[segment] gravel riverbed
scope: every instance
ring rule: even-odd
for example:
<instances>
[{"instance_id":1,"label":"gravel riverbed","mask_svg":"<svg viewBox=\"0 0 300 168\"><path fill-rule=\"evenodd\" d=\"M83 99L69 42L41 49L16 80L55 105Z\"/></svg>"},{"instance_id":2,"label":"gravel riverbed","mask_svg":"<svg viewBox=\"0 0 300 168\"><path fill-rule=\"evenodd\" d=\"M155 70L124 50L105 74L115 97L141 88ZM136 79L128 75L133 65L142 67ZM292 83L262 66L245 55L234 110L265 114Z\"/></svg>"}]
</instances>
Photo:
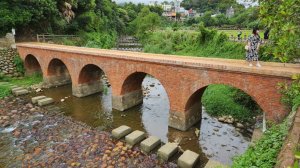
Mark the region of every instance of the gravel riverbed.
<instances>
[{"instance_id":1,"label":"gravel riverbed","mask_svg":"<svg viewBox=\"0 0 300 168\"><path fill-rule=\"evenodd\" d=\"M71 118L66 116L58 109L54 106L45 108L38 107L30 103L29 98L25 97L16 98L14 97L8 97L0 100L0 167L54 167L58 168L71 167L124 167L128 168L132 167L161 167L172 168L178 166L173 162L160 162L156 154L144 155L138 147L130 148L126 147L124 142L115 140L111 138L111 133L94 129L81 122L76 121Z\"/></svg>"}]
</instances>

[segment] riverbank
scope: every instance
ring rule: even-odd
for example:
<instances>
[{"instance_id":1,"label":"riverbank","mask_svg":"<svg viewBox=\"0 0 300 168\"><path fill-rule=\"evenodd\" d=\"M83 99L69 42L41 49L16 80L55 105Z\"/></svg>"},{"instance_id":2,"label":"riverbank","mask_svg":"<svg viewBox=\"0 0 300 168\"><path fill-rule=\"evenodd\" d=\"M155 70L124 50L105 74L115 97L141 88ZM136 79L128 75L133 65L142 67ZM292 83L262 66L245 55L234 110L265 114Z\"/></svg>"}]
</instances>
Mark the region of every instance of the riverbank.
<instances>
[{"instance_id":1,"label":"riverbank","mask_svg":"<svg viewBox=\"0 0 300 168\"><path fill-rule=\"evenodd\" d=\"M153 167L157 166L162 167L177 167L176 163L159 163L156 153L148 156L144 155L138 148L128 149L123 142L111 139L110 133L92 128L81 122L75 121L70 117L66 117L54 106L46 108L37 107L31 104L28 98L23 97L19 98L10 97L0 100L0 114L1 118L0 123L0 167L64 167Z\"/></svg>"}]
</instances>

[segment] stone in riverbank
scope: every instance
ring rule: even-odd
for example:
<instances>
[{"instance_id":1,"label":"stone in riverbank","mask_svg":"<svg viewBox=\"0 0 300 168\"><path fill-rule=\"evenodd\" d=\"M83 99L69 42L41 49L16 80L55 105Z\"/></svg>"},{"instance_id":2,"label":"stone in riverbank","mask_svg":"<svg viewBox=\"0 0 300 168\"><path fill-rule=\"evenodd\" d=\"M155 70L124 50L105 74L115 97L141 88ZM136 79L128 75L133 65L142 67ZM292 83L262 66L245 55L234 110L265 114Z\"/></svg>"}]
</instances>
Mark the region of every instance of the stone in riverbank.
<instances>
[{"instance_id":1,"label":"stone in riverbank","mask_svg":"<svg viewBox=\"0 0 300 168\"><path fill-rule=\"evenodd\" d=\"M174 143L167 143L158 150L158 155L161 159L165 161L169 160L169 158L173 156L178 150L178 145Z\"/></svg>"},{"instance_id":2,"label":"stone in riverbank","mask_svg":"<svg viewBox=\"0 0 300 168\"><path fill-rule=\"evenodd\" d=\"M196 153L189 150L187 150L179 157L178 162L178 166L181 168L193 168L196 163L197 162L199 158L199 154Z\"/></svg>"},{"instance_id":3,"label":"stone in riverbank","mask_svg":"<svg viewBox=\"0 0 300 168\"><path fill-rule=\"evenodd\" d=\"M112 131L112 136L117 139L123 138L123 137L127 135L131 132L132 132L132 129L130 127L123 125L113 130Z\"/></svg>"},{"instance_id":4,"label":"stone in riverbank","mask_svg":"<svg viewBox=\"0 0 300 168\"><path fill-rule=\"evenodd\" d=\"M143 152L148 153L161 144L161 140L158 138L154 136L151 136L145 140L141 142L141 148Z\"/></svg>"}]
</instances>

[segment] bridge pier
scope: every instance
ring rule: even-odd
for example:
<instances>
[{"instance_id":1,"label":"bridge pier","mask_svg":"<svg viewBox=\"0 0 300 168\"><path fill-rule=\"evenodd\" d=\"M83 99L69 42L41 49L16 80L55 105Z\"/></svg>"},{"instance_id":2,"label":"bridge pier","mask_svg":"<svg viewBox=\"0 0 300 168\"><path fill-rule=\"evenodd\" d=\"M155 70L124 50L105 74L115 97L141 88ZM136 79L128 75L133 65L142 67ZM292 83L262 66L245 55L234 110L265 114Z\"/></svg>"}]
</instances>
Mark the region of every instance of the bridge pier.
<instances>
[{"instance_id":1,"label":"bridge pier","mask_svg":"<svg viewBox=\"0 0 300 168\"><path fill-rule=\"evenodd\" d=\"M112 104L113 108L120 111L124 111L130 108L142 103L143 101L143 96L141 88L140 90L133 91L125 94L123 95L113 95L112 98Z\"/></svg>"},{"instance_id":2,"label":"bridge pier","mask_svg":"<svg viewBox=\"0 0 300 168\"><path fill-rule=\"evenodd\" d=\"M182 112L176 111L171 110L169 116L169 127L171 127L182 131L186 131L187 130L195 124L200 121L201 121L202 111L202 103L196 103L188 110Z\"/></svg>"},{"instance_id":3,"label":"bridge pier","mask_svg":"<svg viewBox=\"0 0 300 168\"><path fill-rule=\"evenodd\" d=\"M104 91L103 90L104 85L103 84L101 80L97 80L97 81L75 85L72 86L72 94L77 97L83 97L87 96L100 92Z\"/></svg>"},{"instance_id":4,"label":"bridge pier","mask_svg":"<svg viewBox=\"0 0 300 168\"><path fill-rule=\"evenodd\" d=\"M69 74L63 74L65 75L55 76L48 76L46 77L45 75L43 79L44 83L45 86L51 88L51 87L60 86L72 83L72 82L71 78Z\"/></svg>"}]
</instances>

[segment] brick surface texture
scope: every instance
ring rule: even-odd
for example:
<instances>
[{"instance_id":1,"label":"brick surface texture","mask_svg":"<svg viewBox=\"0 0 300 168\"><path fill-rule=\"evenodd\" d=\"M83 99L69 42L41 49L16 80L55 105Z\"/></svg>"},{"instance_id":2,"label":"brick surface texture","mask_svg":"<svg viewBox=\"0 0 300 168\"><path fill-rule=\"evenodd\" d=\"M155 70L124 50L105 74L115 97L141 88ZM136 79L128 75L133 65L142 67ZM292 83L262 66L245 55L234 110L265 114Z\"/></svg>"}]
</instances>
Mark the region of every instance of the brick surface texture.
<instances>
[{"instance_id":1,"label":"brick surface texture","mask_svg":"<svg viewBox=\"0 0 300 168\"><path fill-rule=\"evenodd\" d=\"M112 88L112 94L117 96L141 89L141 83L145 75L148 74L159 80L167 92L170 104L170 111L186 113L195 103L199 103L204 90L208 85L215 84L226 84L240 89L251 96L266 113L267 119L275 121L280 121L288 112L283 104L280 103L280 95L276 85L280 82L290 82L291 75L300 71L300 66L275 63L262 63L262 68L248 67L245 61L239 60L215 59L173 56L158 54L152 54L107 50L93 49L50 44L32 43L21 43L17 45L18 51L25 63L26 70L29 72L36 71L40 66L44 80L54 75L63 75L69 72L73 87L85 82L100 79L96 77L99 73L97 67L103 71L107 76Z\"/></svg>"}]
</instances>

